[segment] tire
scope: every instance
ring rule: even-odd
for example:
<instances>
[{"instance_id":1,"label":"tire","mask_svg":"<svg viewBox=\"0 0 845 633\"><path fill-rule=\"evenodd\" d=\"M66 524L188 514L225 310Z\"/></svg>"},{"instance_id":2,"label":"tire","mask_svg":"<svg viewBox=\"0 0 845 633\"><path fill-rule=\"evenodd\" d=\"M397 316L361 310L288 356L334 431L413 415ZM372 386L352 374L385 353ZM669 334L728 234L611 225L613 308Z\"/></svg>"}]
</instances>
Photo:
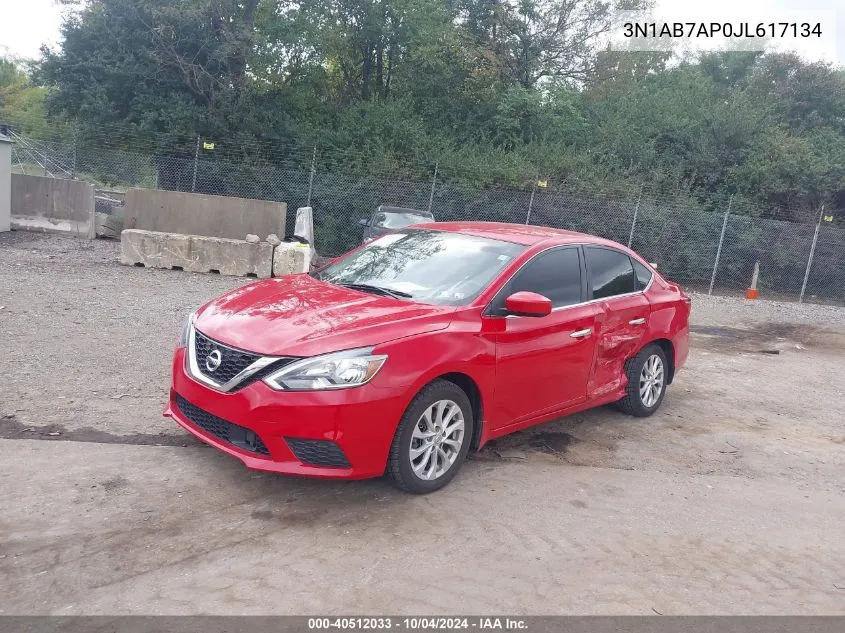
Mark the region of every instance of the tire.
<instances>
[{"instance_id":1,"label":"tire","mask_svg":"<svg viewBox=\"0 0 845 633\"><path fill-rule=\"evenodd\" d=\"M651 344L644 348L626 363L626 375L628 379L625 396L616 403L617 407L623 412L638 417L649 417L660 407L666 392L668 373L668 364L665 352L659 345ZM655 396L653 392L646 391L645 396L641 392L641 377L647 384L649 379L645 376L654 374L654 370L644 371L648 362L650 369L659 365L660 371L660 384L659 393ZM659 362L653 361L654 356L658 358Z\"/></svg>"},{"instance_id":2,"label":"tire","mask_svg":"<svg viewBox=\"0 0 845 633\"><path fill-rule=\"evenodd\" d=\"M424 494L440 489L452 480L466 458L473 434L474 422L471 404L466 393L454 383L439 378L428 384L417 394L404 413L391 444L386 472L390 479L401 489L409 493ZM446 423L442 425L438 422L446 416ZM462 430L458 434L458 425L462 421ZM433 478L425 478L431 470ZM417 473L422 468L422 474ZM433 431L437 427L440 431Z\"/></svg>"}]
</instances>

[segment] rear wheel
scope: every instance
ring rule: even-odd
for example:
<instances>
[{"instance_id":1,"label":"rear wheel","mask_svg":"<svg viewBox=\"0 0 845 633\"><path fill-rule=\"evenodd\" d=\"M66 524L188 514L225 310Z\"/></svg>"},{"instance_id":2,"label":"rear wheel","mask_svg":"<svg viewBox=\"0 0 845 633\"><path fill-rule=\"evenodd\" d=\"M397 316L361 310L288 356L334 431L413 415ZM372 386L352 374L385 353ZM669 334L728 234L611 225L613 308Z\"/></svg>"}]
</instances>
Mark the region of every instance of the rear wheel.
<instances>
[{"instance_id":1,"label":"rear wheel","mask_svg":"<svg viewBox=\"0 0 845 633\"><path fill-rule=\"evenodd\" d=\"M649 345L644 348L626 364L626 373L628 380L625 397L616 403L619 409L626 413L639 417L647 417L653 414L659 407L664 397L667 383L668 367L665 353L659 345Z\"/></svg>"},{"instance_id":2,"label":"rear wheel","mask_svg":"<svg viewBox=\"0 0 845 633\"><path fill-rule=\"evenodd\" d=\"M393 439L388 460L387 473L397 486L406 491L417 494L432 492L444 486L456 475L468 452L474 424L471 405L465 392L452 382L438 379L424 387L411 403L402 418Z\"/></svg>"}]
</instances>

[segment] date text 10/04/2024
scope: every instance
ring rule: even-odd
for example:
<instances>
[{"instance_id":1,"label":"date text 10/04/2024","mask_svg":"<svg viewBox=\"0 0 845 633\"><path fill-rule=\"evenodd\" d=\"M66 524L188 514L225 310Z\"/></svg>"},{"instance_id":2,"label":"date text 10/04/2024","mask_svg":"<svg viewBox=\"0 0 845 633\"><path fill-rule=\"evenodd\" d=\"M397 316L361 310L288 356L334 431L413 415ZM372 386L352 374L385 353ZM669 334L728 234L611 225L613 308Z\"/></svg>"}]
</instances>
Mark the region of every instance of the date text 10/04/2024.
<instances>
[{"instance_id":1,"label":"date text 10/04/2024","mask_svg":"<svg viewBox=\"0 0 845 633\"><path fill-rule=\"evenodd\" d=\"M698 22L626 22L623 26L623 36L627 38L713 38L717 37L740 38L797 38L822 37L821 23L770 22L753 24L748 22L730 23L712 22L708 23Z\"/></svg>"},{"instance_id":2,"label":"date text 10/04/2024","mask_svg":"<svg viewBox=\"0 0 845 633\"><path fill-rule=\"evenodd\" d=\"M504 617L477 617L473 618L459 617L405 617L401 618L381 617L338 617L334 618L308 618L308 630L385 630L394 629L417 630L448 630L452 629L463 630L527 630L527 624L524 619Z\"/></svg>"}]
</instances>

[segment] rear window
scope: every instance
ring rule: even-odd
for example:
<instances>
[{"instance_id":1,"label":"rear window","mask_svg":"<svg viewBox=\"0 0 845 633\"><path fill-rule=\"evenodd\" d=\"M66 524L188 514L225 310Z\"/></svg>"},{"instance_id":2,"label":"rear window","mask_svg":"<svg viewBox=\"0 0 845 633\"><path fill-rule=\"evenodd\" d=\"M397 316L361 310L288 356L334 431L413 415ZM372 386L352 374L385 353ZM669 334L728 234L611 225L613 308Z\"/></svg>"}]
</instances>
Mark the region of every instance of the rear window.
<instances>
[{"instance_id":1,"label":"rear window","mask_svg":"<svg viewBox=\"0 0 845 633\"><path fill-rule=\"evenodd\" d=\"M637 289L634 271L631 260L627 254L609 248L587 247L586 252L587 266L592 288L592 298L597 299L610 297L633 292Z\"/></svg>"},{"instance_id":2,"label":"rear window","mask_svg":"<svg viewBox=\"0 0 845 633\"><path fill-rule=\"evenodd\" d=\"M635 259L631 258L636 277L637 287L638 290L644 290L649 284L653 275L652 271Z\"/></svg>"}]
</instances>

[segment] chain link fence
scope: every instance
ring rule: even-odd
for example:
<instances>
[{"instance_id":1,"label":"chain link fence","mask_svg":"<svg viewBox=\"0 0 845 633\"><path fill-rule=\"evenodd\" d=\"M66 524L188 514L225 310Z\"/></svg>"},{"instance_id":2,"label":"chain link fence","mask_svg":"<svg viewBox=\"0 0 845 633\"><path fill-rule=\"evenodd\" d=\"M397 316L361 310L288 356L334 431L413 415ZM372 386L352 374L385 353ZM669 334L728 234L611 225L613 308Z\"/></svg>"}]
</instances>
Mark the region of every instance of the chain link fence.
<instances>
[{"instance_id":1,"label":"chain link fence","mask_svg":"<svg viewBox=\"0 0 845 633\"><path fill-rule=\"evenodd\" d=\"M749 202L737 199L705 205L686 199L655 198L646 189L624 198L602 190L575 193L541 186L546 183L536 180L523 190L472 187L452 181L435 166L421 168L414 179L405 168L400 174L368 169L363 157L350 164L350 155L333 155L306 149L277 156L238 160L210 156L197 139L195 149L176 156L130 152L109 147L38 141L15 135L13 149L13 172L87 180L100 189L120 190L131 187L156 188L287 202L291 228L296 207L313 206L317 251L324 256L338 255L361 241L359 219L369 217L380 204L432 210L437 220L478 220L549 226L599 235L632 247L671 279L693 289L714 292L742 292L750 285L755 263L760 263L758 287L764 295L806 301L845 303L845 226L819 208L812 218L797 219L788 209L754 209Z\"/></svg>"}]
</instances>

